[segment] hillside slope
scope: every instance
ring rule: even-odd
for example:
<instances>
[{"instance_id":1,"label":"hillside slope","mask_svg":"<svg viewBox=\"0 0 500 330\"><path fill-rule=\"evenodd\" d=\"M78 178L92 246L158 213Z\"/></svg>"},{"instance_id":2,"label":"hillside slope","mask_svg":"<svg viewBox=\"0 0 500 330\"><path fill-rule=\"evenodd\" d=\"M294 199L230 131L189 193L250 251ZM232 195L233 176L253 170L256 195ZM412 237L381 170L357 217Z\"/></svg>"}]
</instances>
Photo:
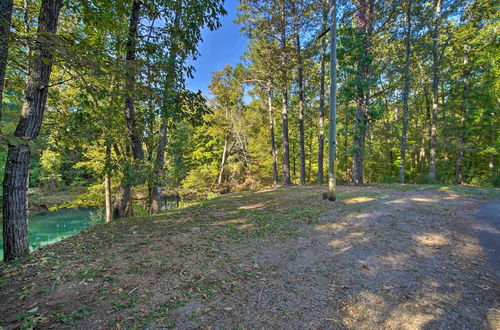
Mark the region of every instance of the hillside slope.
<instances>
[{"instance_id":1,"label":"hillside slope","mask_svg":"<svg viewBox=\"0 0 500 330\"><path fill-rule=\"evenodd\" d=\"M198 328L374 328L498 328L500 324L500 289L478 243L474 212L482 200L499 195L498 191L457 187L377 185L366 187L339 187L339 202L333 203L319 199L324 187L315 186L282 188L261 191L229 194L206 202L152 217L128 219L107 225L99 225L53 245L42 248L25 261L1 266L0 324L8 328L16 327L135 328L153 327Z\"/></svg>"}]
</instances>

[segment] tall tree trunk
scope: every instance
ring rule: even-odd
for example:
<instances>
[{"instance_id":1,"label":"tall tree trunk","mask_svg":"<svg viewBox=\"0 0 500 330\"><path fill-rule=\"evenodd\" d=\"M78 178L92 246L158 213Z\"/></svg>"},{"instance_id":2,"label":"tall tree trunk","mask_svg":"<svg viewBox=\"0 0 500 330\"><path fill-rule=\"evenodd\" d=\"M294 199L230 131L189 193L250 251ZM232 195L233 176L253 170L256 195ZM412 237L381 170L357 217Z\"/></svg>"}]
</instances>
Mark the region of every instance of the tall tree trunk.
<instances>
[{"instance_id":1,"label":"tall tree trunk","mask_svg":"<svg viewBox=\"0 0 500 330\"><path fill-rule=\"evenodd\" d=\"M291 184L290 175L290 162L289 143L288 120L288 96L286 60L286 15L284 5L283 6L283 11L282 15L283 25L281 33L281 63L283 72L282 73L282 87L281 85L282 93L282 125L283 153L283 184L287 185Z\"/></svg>"},{"instance_id":2,"label":"tall tree trunk","mask_svg":"<svg viewBox=\"0 0 500 330\"><path fill-rule=\"evenodd\" d=\"M160 130L160 135L155 162L155 181L151 184L149 212L152 214L159 212L161 207L161 198L162 190L161 186L164 168L165 166L165 155L167 143L168 123L166 113L162 113L162 120ZM174 42L169 55L168 79L165 88L170 99L167 98L167 103L169 106L178 107L176 84L177 57L178 51L176 42ZM179 0L179 6L175 13L174 24L174 30L177 30L179 26L182 11L182 0ZM174 40L177 38L174 35Z\"/></svg>"},{"instance_id":3,"label":"tall tree trunk","mask_svg":"<svg viewBox=\"0 0 500 330\"><path fill-rule=\"evenodd\" d=\"M319 112L319 123L318 146L318 163L317 184L323 184L323 176L324 172L323 168L324 158L324 130L325 108L325 80L326 70L325 66L326 58L326 41L323 37L321 43L320 76L320 89ZM326 30L328 13L327 1L323 1L324 6L323 11L323 18L322 31Z\"/></svg>"},{"instance_id":4,"label":"tall tree trunk","mask_svg":"<svg viewBox=\"0 0 500 330\"><path fill-rule=\"evenodd\" d=\"M330 58L330 100L329 123L329 165L328 169L329 175L329 201L336 201L336 179L335 164L337 156L336 118L337 104L337 16L337 0L330 0L331 4L331 18L330 45L331 49Z\"/></svg>"},{"instance_id":5,"label":"tall tree trunk","mask_svg":"<svg viewBox=\"0 0 500 330\"><path fill-rule=\"evenodd\" d=\"M369 87L364 86L358 86L358 90L356 103L357 107L356 115L354 143L353 166L353 184L359 185L364 183L364 176L363 171L367 122L367 114L369 103ZM370 41L370 35L373 5L373 1L370 1L370 10L368 20L367 17L367 0L360 0L358 11L358 30L362 37L362 49L358 67L358 71L359 81L365 83L370 79L370 64L366 62L369 55Z\"/></svg>"},{"instance_id":6,"label":"tall tree trunk","mask_svg":"<svg viewBox=\"0 0 500 330\"><path fill-rule=\"evenodd\" d=\"M140 17L141 0L134 0L130 17L129 26L128 38L126 46L127 51L126 56L125 89L125 108L126 130L132 148L132 152L134 160L143 160L144 158L141 139L137 125L135 109L135 98L134 94L136 79L136 52L138 33L138 28Z\"/></svg>"},{"instance_id":7,"label":"tall tree trunk","mask_svg":"<svg viewBox=\"0 0 500 330\"><path fill-rule=\"evenodd\" d=\"M404 78L403 101L403 124L401 142L401 158L399 178L400 183L405 183L405 167L407 138L408 120L408 103L410 87L410 70L411 48L411 10L412 0L408 0L406 16L406 34L405 39L406 53L404 71Z\"/></svg>"},{"instance_id":8,"label":"tall tree trunk","mask_svg":"<svg viewBox=\"0 0 500 330\"><path fill-rule=\"evenodd\" d=\"M301 186L306 184L305 155L305 145L304 122L304 102L303 79L303 65L301 45L300 38L300 32L299 30L297 12L294 5L295 17L295 24L294 22L295 33L297 58L298 68L298 82L299 104L299 135L300 157L300 178L299 182Z\"/></svg>"},{"instance_id":9,"label":"tall tree trunk","mask_svg":"<svg viewBox=\"0 0 500 330\"><path fill-rule=\"evenodd\" d=\"M269 120L270 138L272 158L273 158L273 183L275 186L277 185L279 180L278 176L277 157L276 147L275 143L274 124L274 120L272 104L272 91L271 82L269 82L268 85L268 102Z\"/></svg>"},{"instance_id":10,"label":"tall tree trunk","mask_svg":"<svg viewBox=\"0 0 500 330\"><path fill-rule=\"evenodd\" d=\"M435 0L435 12L433 32L432 34L433 46L432 52L433 56L433 63L432 102L431 134L430 145L430 153L429 176L429 183L436 183L436 160L437 128L439 97L438 93L440 74L440 64L438 44L440 20L441 4L441 0Z\"/></svg>"},{"instance_id":11,"label":"tall tree trunk","mask_svg":"<svg viewBox=\"0 0 500 330\"><path fill-rule=\"evenodd\" d=\"M1 122L3 110L2 103L3 105L3 93L5 77L6 70L8 58L9 34L11 23L13 4L13 0L2 0L0 4L0 122Z\"/></svg>"},{"instance_id":12,"label":"tall tree trunk","mask_svg":"<svg viewBox=\"0 0 500 330\"><path fill-rule=\"evenodd\" d=\"M107 142L105 153L105 176L104 180L105 196L105 222L108 223L112 221L112 207L111 184L111 146Z\"/></svg>"},{"instance_id":13,"label":"tall tree trunk","mask_svg":"<svg viewBox=\"0 0 500 330\"><path fill-rule=\"evenodd\" d=\"M464 151L466 140L466 122L468 114L468 95L469 85L468 81L469 77L469 71L468 67L469 63L469 53L468 45L464 45L464 62L463 60L464 68L463 81L462 100L461 111L462 109L461 119L460 121L461 125L460 140L458 148L456 170L456 184L463 184L463 163Z\"/></svg>"},{"instance_id":14,"label":"tall tree trunk","mask_svg":"<svg viewBox=\"0 0 500 330\"><path fill-rule=\"evenodd\" d=\"M62 0L42 0L38 22L37 38L34 48L34 55L29 64L29 73L25 93L25 98L20 119L14 134L22 142L14 145L9 143L3 185L3 227L4 249L4 260L8 261L17 258L29 255L27 185L29 174L30 142L36 139L40 131L46 104L55 45L54 35L56 34L60 10L62 6Z\"/></svg>"},{"instance_id":15,"label":"tall tree trunk","mask_svg":"<svg viewBox=\"0 0 500 330\"><path fill-rule=\"evenodd\" d=\"M129 21L129 26L128 37L126 45L127 50L126 55L125 84L125 107L124 109L126 125L126 133L132 149L132 154L134 162L143 160L144 156L142 147L142 143L137 125L135 110L135 98L134 94L136 79L136 50L138 34L138 28L140 17L141 1L134 0ZM120 217L131 215L131 179L128 173L124 173L124 186L122 186L122 192L119 203L115 205L122 209L115 211L115 216Z\"/></svg>"}]
</instances>

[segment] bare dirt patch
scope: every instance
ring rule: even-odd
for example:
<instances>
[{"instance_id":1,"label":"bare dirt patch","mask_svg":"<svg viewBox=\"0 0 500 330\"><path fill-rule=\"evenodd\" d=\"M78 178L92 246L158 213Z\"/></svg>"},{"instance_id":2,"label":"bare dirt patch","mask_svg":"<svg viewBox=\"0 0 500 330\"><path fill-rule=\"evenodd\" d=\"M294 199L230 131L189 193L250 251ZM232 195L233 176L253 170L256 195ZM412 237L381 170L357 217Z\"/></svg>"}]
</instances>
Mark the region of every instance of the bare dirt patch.
<instances>
[{"instance_id":1,"label":"bare dirt patch","mask_svg":"<svg viewBox=\"0 0 500 330\"><path fill-rule=\"evenodd\" d=\"M95 227L80 234L39 250L29 260L1 266L0 324L8 328L22 327L125 328L163 327L185 328L366 328L445 329L498 328L500 320L500 289L478 243L474 212L482 199L499 193L432 186L377 186L370 187L340 187L340 202L332 203L321 200L322 187L314 186L273 189L259 192L230 194L198 205L149 218L133 219Z\"/></svg>"}]
</instances>

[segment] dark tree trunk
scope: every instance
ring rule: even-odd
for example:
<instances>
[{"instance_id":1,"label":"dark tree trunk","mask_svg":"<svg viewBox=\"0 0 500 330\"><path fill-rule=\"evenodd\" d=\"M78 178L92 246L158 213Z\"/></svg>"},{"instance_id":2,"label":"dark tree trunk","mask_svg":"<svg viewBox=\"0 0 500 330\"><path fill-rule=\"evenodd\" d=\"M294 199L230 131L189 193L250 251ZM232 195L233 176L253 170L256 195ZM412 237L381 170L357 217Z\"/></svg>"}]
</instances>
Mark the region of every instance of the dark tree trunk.
<instances>
[{"instance_id":1,"label":"dark tree trunk","mask_svg":"<svg viewBox=\"0 0 500 330\"><path fill-rule=\"evenodd\" d=\"M131 198L132 194L131 192L132 186L130 182L131 178L126 174L129 170L125 169L123 177L121 181L120 187L121 187L114 202L113 213L113 219L127 217L132 215L132 203ZM114 144L113 148L115 152L119 157L121 156L126 162L129 157L130 159L130 146L127 145L124 153L122 154L119 149L118 145Z\"/></svg>"},{"instance_id":2,"label":"dark tree trunk","mask_svg":"<svg viewBox=\"0 0 500 330\"><path fill-rule=\"evenodd\" d=\"M142 147L142 143L136 119L135 106L136 61L136 50L138 34L138 28L140 17L141 1L134 0L129 21L129 26L128 37L126 45L127 50L126 55L125 82L125 106L124 110L126 125L126 133L130 142L134 162L141 161L145 158ZM115 217L122 217L132 215L131 206L131 179L128 173L124 173L124 186L122 186L122 193L118 203L115 203Z\"/></svg>"},{"instance_id":3,"label":"dark tree trunk","mask_svg":"<svg viewBox=\"0 0 500 330\"><path fill-rule=\"evenodd\" d=\"M135 103L134 94L136 79L136 50L138 34L138 28L140 17L141 0L134 0L129 23L129 28L127 44L125 81L125 107L126 131L132 148L132 152L134 160L143 160L144 158L141 139L137 125L135 110Z\"/></svg>"},{"instance_id":4,"label":"dark tree trunk","mask_svg":"<svg viewBox=\"0 0 500 330\"><path fill-rule=\"evenodd\" d=\"M429 176L429 183L436 183L436 160L437 128L439 96L438 94L440 74L439 72L440 68L438 47L439 29L440 22L441 0L435 0L435 10L434 25L432 34L433 46L432 52L433 56L432 103L431 133L430 146L430 153Z\"/></svg>"},{"instance_id":5,"label":"dark tree trunk","mask_svg":"<svg viewBox=\"0 0 500 330\"><path fill-rule=\"evenodd\" d=\"M324 158L324 130L325 108L325 80L326 70L325 66L326 58L326 39L322 38L321 48L320 79L320 89L319 112L319 124L318 147L318 167L317 180L318 184L323 184L324 178L323 179L324 172L323 168ZM326 29L328 12L327 1L324 1L323 20L322 28L323 32Z\"/></svg>"},{"instance_id":6,"label":"dark tree trunk","mask_svg":"<svg viewBox=\"0 0 500 330\"><path fill-rule=\"evenodd\" d=\"M132 216L132 203L131 199L132 193L131 188L132 190L132 184L128 183L125 177L122 182L120 190L114 204L113 218L121 218L128 217Z\"/></svg>"},{"instance_id":7,"label":"dark tree trunk","mask_svg":"<svg viewBox=\"0 0 500 330\"><path fill-rule=\"evenodd\" d=\"M43 118L48 93L49 81L56 44L54 36L56 34L60 10L62 6L62 0L42 0L38 22L37 39L34 48L34 55L29 64L29 73L25 90L25 101L23 105L21 116L14 135L20 139L22 143L8 146L8 150L3 187L3 222L4 256L5 261L29 255L28 228L27 186L29 175L30 141L34 140L39 134Z\"/></svg>"},{"instance_id":8,"label":"dark tree trunk","mask_svg":"<svg viewBox=\"0 0 500 330\"><path fill-rule=\"evenodd\" d=\"M297 80L298 85L299 101L299 135L300 157L300 178L299 182L301 186L306 184L305 153L305 145L304 122L304 102L303 79L303 65L301 45L300 39L300 35L298 23L298 19L296 9L295 12L295 36L297 57L297 61L298 67L297 66L298 75Z\"/></svg>"},{"instance_id":9,"label":"dark tree trunk","mask_svg":"<svg viewBox=\"0 0 500 330\"><path fill-rule=\"evenodd\" d=\"M406 16L406 32L405 41L406 53L404 71L404 78L403 101L403 124L401 142L401 158L399 178L400 183L405 183L405 168L407 136L408 122L408 103L410 87L410 69L411 47L411 10L412 0L408 0Z\"/></svg>"},{"instance_id":10,"label":"dark tree trunk","mask_svg":"<svg viewBox=\"0 0 500 330\"><path fill-rule=\"evenodd\" d=\"M2 106L3 102L3 93L5 76L8 57L9 37L9 33L11 22L13 4L13 0L2 0L0 4L0 122L1 122L3 110Z\"/></svg>"}]
</instances>

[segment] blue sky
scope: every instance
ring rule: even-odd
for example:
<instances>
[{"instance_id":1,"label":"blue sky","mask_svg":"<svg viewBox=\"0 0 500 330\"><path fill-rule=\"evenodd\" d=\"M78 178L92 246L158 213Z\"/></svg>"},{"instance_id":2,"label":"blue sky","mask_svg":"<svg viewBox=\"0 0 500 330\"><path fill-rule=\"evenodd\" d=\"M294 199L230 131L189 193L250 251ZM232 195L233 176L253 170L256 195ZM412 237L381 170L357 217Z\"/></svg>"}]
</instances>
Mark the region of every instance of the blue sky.
<instances>
[{"instance_id":1,"label":"blue sky","mask_svg":"<svg viewBox=\"0 0 500 330\"><path fill-rule=\"evenodd\" d=\"M245 50L249 40L239 32L240 26L233 22L236 18L237 8L239 0L225 0L224 6L228 14L221 18L222 27L215 31L211 31L207 28L202 31L203 41L199 46L198 49L201 54L196 61L190 62L195 68L194 79L188 79L187 83L189 89L194 91L201 90L205 96L210 96L208 88L211 78L213 72L219 71L229 64L234 66L238 63Z\"/></svg>"}]
</instances>

